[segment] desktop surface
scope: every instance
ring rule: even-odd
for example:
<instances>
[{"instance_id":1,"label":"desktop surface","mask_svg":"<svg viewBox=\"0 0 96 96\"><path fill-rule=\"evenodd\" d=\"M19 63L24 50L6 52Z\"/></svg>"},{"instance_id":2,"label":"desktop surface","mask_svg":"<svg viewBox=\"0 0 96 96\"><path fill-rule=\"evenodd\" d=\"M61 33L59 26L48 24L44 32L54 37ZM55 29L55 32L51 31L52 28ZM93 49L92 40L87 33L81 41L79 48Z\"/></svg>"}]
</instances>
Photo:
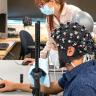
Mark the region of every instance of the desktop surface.
<instances>
[{"instance_id":1,"label":"desktop surface","mask_svg":"<svg viewBox=\"0 0 96 96\"><path fill-rule=\"evenodd\" d=\"M31 81L30 81L28 77L28 73L30 66L31 65L26 66L22 65L22 62L24 61L20 60L0 60L0 78L7 80L8 80L19 83L20 81L20 74L23 74L23 83L29 83L29 85ZM14 91L12 92L8 92L0 93L0 96L32 96L32 94L27 92L18 91ZM56 80L60 78L62 73L60 70L60 72L56 72L56 75L54 71L50 70L50 74L48 75L50 75L50 79L52 80ZM59 96L63 96L61 94L63 93L59 94ZM55 95L49 95L52 96L57 96Z\"/></svg>"},{"instance_id":2,"label":"desktop surface","mask_svg":"<svg viewBox=\"0 0 96 96\"><path fill-rule=\"evenodd\" d=\"M0 93L0 96L32 96L32 94L28 92L16 91L12 91L14 92L8 92Z\"/></svg>"},{"instance_id":3,"label":"desktop surface","mask_svg":"<svg viewBox=\"0 0 96 96\"><path fill-rule=\"evenodd\" d=\"M25 83L30 83L30 81L28 77L28 71L30 67L31 66L25 66L20 64L22 64L22 60L0 60L0 78L7 80L13 81L14 82L18 82L19 84L20 80L20 74L23 74L23 78L24 76L23 81ZM14 91L12 92L8 92L0 93L0 96L32 96L31 93L19 91Z\"/></svg>"},{"instance_id":4,"label":"desktop surface","mask_svg":"<svg viewBox=\"0 0 96 96\"><path fill-rule=\"evenodd\" d=\"M0 38L0 43L8 43L9 44L7 49L5 50L0 50L0 60L5 58L7 55L12 49L16 43L15 41L10 40L8 41L7 39L3 39L1 40Z\"/></svg>"},{"instance_id":5,"label":"desktop surface","mask_svg":"<svg viewBox=\"0 0 96 96\"><path fill-rule=\"evenodd\" d=\"M10 43L0 43L0 50L6 50L8 48L9 44Z\"/></svg>"},{"instance_id":6,"label":"desktop surface","mask_svg":"<svg viewBox=\"0 0 96 96\"><path fill-rule=\"evenodd\" d=\"M13 81L14 82L18 82L16 83L20 82L20 74L23 74L23 82L28 83L30 83L28 76L28 71L30 67L31 66L26 66L22 65L22 60L0 60L0 78Z\"/></svg>"}]
</instances>

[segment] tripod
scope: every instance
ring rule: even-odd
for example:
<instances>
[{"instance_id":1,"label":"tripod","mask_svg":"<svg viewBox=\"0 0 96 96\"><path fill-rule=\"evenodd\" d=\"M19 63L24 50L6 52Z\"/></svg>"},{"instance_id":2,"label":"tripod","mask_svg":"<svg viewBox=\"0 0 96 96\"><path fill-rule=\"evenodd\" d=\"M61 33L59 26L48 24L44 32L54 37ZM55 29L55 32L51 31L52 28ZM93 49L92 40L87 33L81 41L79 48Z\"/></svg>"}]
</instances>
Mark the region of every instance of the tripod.
<instances>
[{"instance_id":1,"label":"tripod","mask_svg":"<svg viewBox=\"0 0 96 96\"><path fill-rule=\"evenodd\" d=\"M46 74L43 70L39 68L39 64L40 50L40 21L37 21L35 24L35 67L32 71L32 75L34 78L34 90L35 90L33 94L33 96L49 96L47 95L46 95L40 92L40 77L46 75Z\"/></svg>"}]
</instances>

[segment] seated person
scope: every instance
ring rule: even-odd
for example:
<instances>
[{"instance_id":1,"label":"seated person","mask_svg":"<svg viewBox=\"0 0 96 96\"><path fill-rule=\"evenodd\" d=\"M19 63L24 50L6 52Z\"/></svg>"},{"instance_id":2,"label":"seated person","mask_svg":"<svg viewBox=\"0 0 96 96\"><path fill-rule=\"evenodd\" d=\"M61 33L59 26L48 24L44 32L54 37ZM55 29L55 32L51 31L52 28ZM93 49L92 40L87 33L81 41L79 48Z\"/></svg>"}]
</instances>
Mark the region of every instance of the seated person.
<instances>
[{"instance_id":1,"label":"seated person","mask_svg":"<svg viewBox=\"0 0 96 96\"><path fill-rule=\"evenodd\" d=\"M54 40L55 40L58 48L59 56L60 67L65 67L69 70L65 73L63 73L62 77L57 81L52 81L50 85L50 87L46 87L41 85L40 87L40 91L47 94L55 94L64 91L63 96L96 96L96 73L96 61L94 60L90 60L86 62L83 62L83 58L85 54L92 54L95 52L96 54L95 45L94 47L94 42L89 31L87 31L85 27L80 25L77 23L69 23L65 25L63 24L60 25L60 28L55 29L53 34L52 32L52 36ZM5 87L0 89L0 92L10 91L17 90L21 90L25 91L32 92L33 90L30 84L21 84L9 81L4 80L6 81L1 80L0 83L0 84L5 83Z\"/></svg>"}]
</instances>

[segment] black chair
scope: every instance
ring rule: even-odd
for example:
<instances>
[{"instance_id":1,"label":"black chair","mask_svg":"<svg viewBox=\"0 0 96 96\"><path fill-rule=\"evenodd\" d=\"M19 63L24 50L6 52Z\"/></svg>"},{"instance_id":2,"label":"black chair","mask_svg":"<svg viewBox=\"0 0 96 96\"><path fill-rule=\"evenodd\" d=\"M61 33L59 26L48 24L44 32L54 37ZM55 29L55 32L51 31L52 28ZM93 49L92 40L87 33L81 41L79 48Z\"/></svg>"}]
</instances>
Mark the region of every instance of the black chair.
<instances>
[{"instance_id":1,"label":"black chair","mask_svg":"<svg viewBox=\"0 0 96 96\"><path fill-rule=\"evenodd\" d=\"M35 56L35 43L32 37L27 31L23 30L21 30L19 34L20 35L21 43L21 48L20 55L19 59L22 59L23 60L26 54L27 56L30 52L32 58L36 57ZM32 46L34 47L30 49L29 47L28 49L28 46Z\"/></svg>"}]
</instances>

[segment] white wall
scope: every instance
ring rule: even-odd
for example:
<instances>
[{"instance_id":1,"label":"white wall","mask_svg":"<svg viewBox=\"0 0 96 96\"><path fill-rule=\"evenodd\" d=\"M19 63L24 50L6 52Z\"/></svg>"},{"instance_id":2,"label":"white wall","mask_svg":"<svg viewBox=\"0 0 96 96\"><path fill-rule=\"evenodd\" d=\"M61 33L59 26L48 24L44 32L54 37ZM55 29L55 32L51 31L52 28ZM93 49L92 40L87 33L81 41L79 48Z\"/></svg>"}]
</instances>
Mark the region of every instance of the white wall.
<instances>
[{"instance_id":1,"label":"white wall","mask_svg":"<svg viewBox=\"0 0 96 96\"><path fill-rule=\"evenodd\" d=\"M0 13L7 13L7 0L0 0Z\"/></svg>"},{"instance_id":2,"label":"white wall","mask_svg":"<svg viewBox=\"0 0 96 96\"><path fill-rule=\"evenodd\" d=\"M6 38L7 36L7 16L8 18L7 11L7 0L0 0L0 14L3 13L7 14L6 15L6 24L5 29L6 27L5 32L0 32L0 38Z\"/></svg>"}]
</instances>

